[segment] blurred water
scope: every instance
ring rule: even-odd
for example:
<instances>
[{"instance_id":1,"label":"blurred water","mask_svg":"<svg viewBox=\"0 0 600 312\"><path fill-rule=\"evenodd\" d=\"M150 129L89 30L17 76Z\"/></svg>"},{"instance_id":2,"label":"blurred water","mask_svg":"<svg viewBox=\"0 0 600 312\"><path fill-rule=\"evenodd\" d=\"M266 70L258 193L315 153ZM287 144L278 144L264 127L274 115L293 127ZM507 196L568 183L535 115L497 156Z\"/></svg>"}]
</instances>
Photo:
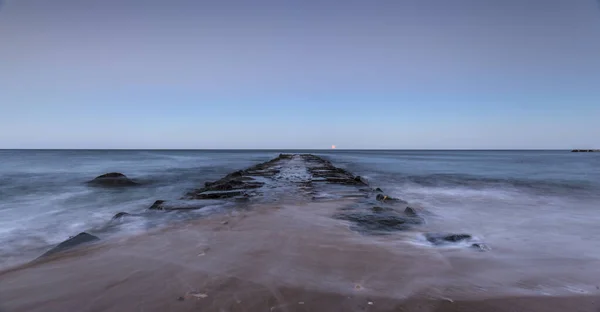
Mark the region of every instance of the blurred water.
<instances>
[{"instance_id":1,"label":"blurred water","mask_svg":"<svg viewBox=\"0 0 600 312\"><path fill-rule=\"evenodd\" d=\"M380 186L390 195L397 196L422 206L435 214L427 224L431 229L473 233L497 249L522 255L531 254L552 256L569 254L600 259L600 232L595 225L600 221L600 153L571 153L563 151L307 151L329 158L337 165L364 176L376 186ZM292 151L5 151L0 152L0 267L32 259L54 244L82 231L97 231L104 229L114 214L121 211L133 213L145 211L156 199L174 200L180 197L189 189L219 178L231 172L274 157L279 153ZM114 171L121 172L142 183L141 187L125 189L101 189L88 187L85 182L101 174ZM133 218L113 229L112 235L128 235L186 216L161 213L154 218L139 219Z\"/></svg>"}]
</instances>

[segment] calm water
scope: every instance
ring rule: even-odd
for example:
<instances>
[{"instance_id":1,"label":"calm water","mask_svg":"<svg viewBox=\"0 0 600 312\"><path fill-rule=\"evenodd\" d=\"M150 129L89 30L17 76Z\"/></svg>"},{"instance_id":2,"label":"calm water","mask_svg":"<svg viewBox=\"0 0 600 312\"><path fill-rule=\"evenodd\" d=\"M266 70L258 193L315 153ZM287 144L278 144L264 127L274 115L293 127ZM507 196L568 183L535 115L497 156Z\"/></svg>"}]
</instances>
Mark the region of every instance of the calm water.
<instances>
[{"instance_id":1,"label":"calm water","mask_svg":"<svg viewBox=\"0 0 600 312\"><path fill-rule=\"evenodd\" d=\"M365 177L375 186L379 186L391 195L401 197L434 213L427 226L438 231L454 231L471 233L485 240L499 254L534 259L525 255L550 259L561 257L587 258L600 261L600 169L600 153L571 153L564 151L344 151L311 151L329 158L335 163ZM169 222L220 211L221 207L188 213L158 213L144 218L131 218L122 222L110 222L111 217L118 212L143 212L157 199L178 199L189 189L219 178L228 173L274 157L283 151L5 151L0 152L0 268L33 259L55 244L82 231L111 236L132 235ZM84 182L111 170L121 172L138 181L143 182L145 186L123 190L90 188Z\"/></svg>"}]
</instances>

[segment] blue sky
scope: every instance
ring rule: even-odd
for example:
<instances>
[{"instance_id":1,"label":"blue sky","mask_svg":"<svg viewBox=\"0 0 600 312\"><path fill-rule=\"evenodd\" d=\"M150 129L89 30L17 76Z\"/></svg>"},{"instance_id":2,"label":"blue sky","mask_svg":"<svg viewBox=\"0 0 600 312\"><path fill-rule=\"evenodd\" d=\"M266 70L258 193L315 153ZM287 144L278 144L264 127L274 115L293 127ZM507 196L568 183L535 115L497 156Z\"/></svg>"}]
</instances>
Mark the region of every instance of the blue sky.
<instances>
[{"instance_id":1,"label":"blue sky","mask_svg":"<svg viewBox=\"0 0 600 312\"><path fill-rule=\"evenodd\" d=\"M314 1L259 0L255 1L53 0L6 0L0 8L0 148L327 148L333 144L341 148L600 148L600 9L596 0L508 0Z\"/></svg>"}]
</instances>

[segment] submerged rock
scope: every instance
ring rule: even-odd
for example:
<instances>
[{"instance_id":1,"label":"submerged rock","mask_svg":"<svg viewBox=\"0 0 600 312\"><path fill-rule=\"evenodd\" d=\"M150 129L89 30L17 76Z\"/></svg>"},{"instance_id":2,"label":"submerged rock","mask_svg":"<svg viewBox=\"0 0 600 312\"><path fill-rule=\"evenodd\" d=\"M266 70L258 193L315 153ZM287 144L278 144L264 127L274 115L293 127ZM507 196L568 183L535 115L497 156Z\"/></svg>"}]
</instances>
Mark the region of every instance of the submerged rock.
<instances>
[{"instance_id":1,"label":"submerged rock","mask_svg":"<svg viewBox=\"0 0 600 312\"><path fill-rule=\"evenodd\" d=\"M418 216L418 214L414 208L408 207L407 207L404 211L405 214L409 216Z\"/></svg>"},{"instance_id":2,"label":"submerged rock","mask_svg":"<svg viewBox=\"0 0 600 312\"><path fill-rule=\"evenodd\" d=\"M372 211L376 213L387 212L391 212L395 211L391 208L375 206L371 208L371 212Z\"/></svg>"},{"instance_id":3,"label":"submerged rock","mask_svg":"<svg viewBox=\"0 0 600 312\"><path fill-rule=\"evenodd\" d=\"M85 232L82 232L75 236L69 238L48 251L38 258L38 259L71 249L80 245L93 242L99 240L99 238L93 235L89 234Z\"/></svg>"},{"instance_id":4,"label":"submerged rock","mask_svg":"<svg viewBox=\"0 0 600 312\"><path fill-rule=\"evenodd\" d=\"M115 220L123 218L123 217L131 215L132 214L130 214L126 212L120 212L116 214L112 217L112 220Z\"/></svg>"},{"instance_id":5,"label":"submerged rock","mask_svg":"<svg viewBox=\"0 0 600 312\"><path fill-rule=\"evenodd\" d=\"M470 247L479 251L488 251L492 249L485 244L481 243L473 243Z\"/></svg>"},{"instance_id":6,"label":"submerged rock","mask_svg":"<svg viewBox=\"0 0 600 312\"><path fill-rule=\"evenodd\" d=\"M90 186L114 187L136 186L140 184L133 181L123 174L121 173L114 172L101 175L92 180L87 182Z\"/></svg>"},{"instance_id":7,"label":"submerged rock","mask_svg":"<svg viewBox=\"0 0 600 312\"><path fill-rule=\"evenodd\" d=\"M437 233L426 233L425 236L427 240L435 245L440 245L446 243L455 243L469 240L473 237L472 236L468 234L457 234Z\"/></svg>"},{"instance_id":8,"label":"submerged rock","mask_svg":"<svg viewBox=\"0 0 600 312\"><path fill-rule=\"evenodd\" d=\"M163 204L166 202L163 200L157 200L147 209L154 210L164 210Z\"/></svg>"},{"instance_id":9,"label":"submerged rock","mask_svg":"<svg viewBox=\"0 0 600 312\"><path fill-rule=\"evenodd\" d=\"M413 225L421 224L423 221L422 219L403 216L396 213L390 208L374 207L368 211L349 211L340 213L334 216L335 218L350 221L356 225L356 229L360 231L375 234L379 232L384 232L406 230Z\"/></svg>"},{"instance_id":10,"label":"submerged rock","mask_svg":"<svg viewBox=\"0 0 600 312\"><path fill-rule=\"evenodd\" d=\"M153 203L152 207L147 208L150 210L171 211L185 211L196 210L204 208L211 205L215 204L215 202L205 201L201 202L183 201L169 201L169 202L162 200L158 200Z\"/></svg>"},{"instance_id":11,"label":"submerged rock","mask_svg":"<svg viewBox=\"0 0 600 312\"><path fill-rule=\"evenodd\" d=\"M374 189L374 193L375 192L383 193L383 190L380 188L378 187Z\"/></svg>"}]
</instances>

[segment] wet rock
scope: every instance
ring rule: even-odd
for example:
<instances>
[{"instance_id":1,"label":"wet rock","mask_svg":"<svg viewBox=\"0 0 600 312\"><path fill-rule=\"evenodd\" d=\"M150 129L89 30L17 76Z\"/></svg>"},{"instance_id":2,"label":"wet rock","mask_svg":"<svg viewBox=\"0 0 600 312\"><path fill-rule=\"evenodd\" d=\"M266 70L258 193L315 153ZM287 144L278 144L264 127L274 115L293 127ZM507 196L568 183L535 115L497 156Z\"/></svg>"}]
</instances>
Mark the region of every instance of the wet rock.
<instances>
[{"instance_id":1,"label":"wet rock","mask_svg":"<svg viewBox=\"0 0 600 312\"><path fill-rule=\"evenodd\" d=\"M391 208L375 206L371 208L371 211L376 213L387 212L391 212L395 211Z\"/></svg>"},{"instance_id":2,"label":"wet rock","mask_svg":"<svg viewBox=\"0 0 600 312\"><path fill-rule=\"evenodd\" d=\"M488 251L492 248L489 248L486 244L480 243L473 243L470 247L477 250L478 251Z\"/></svg>"},{"instance_id":3,"label":"wet rock","mask_svg":"<svg viewBox=\"0 0 600 312\"><path fill-rule=\"evenodd\" d=\"M200 202L194 201L180 201L182 200L168 201L158 200L148 209L152 210L169 211L185 211L196 210L201 209L214 204L218 203L217 201L213 202L205 201Z\"/></svg>"},{"instance_id":4,"label":"wet rock","mask_svg":"<svg viewBox=\"0 0 600 312\"><path fill-rule=\"evenodd\" d=\"M368 185L368 183L365 179L360 176L356 176L354 179L354 181L360 184Z\"/></svg>"},{"instance_id":5,"label":"wet rock","mask_svg":"<svg viewBox=\"0 0 600 312\"><path fill-rule=\"evenodd\" d=\"M408 207L407 207L404 211L405 214L409 216L418 216L418 214L414 208Z\"/></svg>"},{"instance_id":6,"label":"wet rock","mask_svg":"<svg viewBox=\"0 0 600 312\"><path fill-rule=\"evenodd\" d=\"M99 176L92 180L87 183L92 186L112 187L116 187L135 186L140 184L133 181L123 174L122 173L112 172L114 173L109 173Z\"/></svg>"},{"instance_id":7,"label":"wet rock","mask_svg":"<svg viewBox=\"0 0 600 312\"><path fill-rule=\"evenodd\" d=\"M397 202L406 203L406 202L398 198L391 197L383 194L377 194L376 196L376 200L382 202Z\"/></svg>"},{"instance_id":8,"label":"wet rock","mask_svg":"<svg viewBox=\"0 0 600 312\"><path fill-rule=\"evenodd\" d=\"M164 210L163 204L166 202L163 200L157 200L147 209L154 210Z\"/></svg>"},{"instance_id":9,"label":"wet rock","mask_svg":"<svg viewBox=\"0 0 600 312\"><path fill-rule=\"evenodd\" d=\"M350 221L355 225L358 231L364 232L372 234L376 234L379 232L384 232L406 230L410 228L413 225L421 224L422 220L415 218L406 217L393 213L384 211L380 212L364 212L351 211L340 213L334 216L335 218Z\"/></svg>"},{"instance_id":10,"label":"wet rock","mask_svg":"<svg viewBox=\"0 0 600 312\"><path fill-rule=\"evenodd\" d=\"M469 240L473 237L472 236L468 234L455 234L435 233L426 233L425 236L427 240L435 245L439 245L447 243L455 243Z\"/></svg>"},{"instance_id":11,"label":"wet rock","mask_svg":"<svg viewBox=\"0 0 600 312\"><path fill-rule=\"evenodd\" d=\"M378 192L383 193L383 190L382 189L378 187L379 188L375 188L374 191L374 192Z\"/></svg>"},{"instance_id":12,"label":"wet rock","mask_svg":"<svg viewBox=\"0 0 600 312\"><path fill-rule=\"evenodd\" d=\"M116 214L112 217L112 220L115 220L120 219L126 216L129 216L130 214L126 212L120 212Z\"/></svg>"},{"instance_id":13,"label":"wet rock","mask_svg":"<svg viewBox=\"0 0 600 312\"><path fill-rule=\"evenodd\" d=\"M69 238L48 251L38 258L38 259L71 249L78 246L89 243L100 240L99 238L93 235L89 234L85 232L82 232L75 236Z\"/></svg>"},{"instance_id":14,"label":"wet rock","mask_svg":"<svg viewBox=\"0 0 600 312\"><path fill-rule=\"evenodd\" d=\"M243 170L238 170L240 171L236 171L232 173L231 173L224 178L223 180L228 179L236 178L241 177L243 176L244 172Z\"/></svg>"},{"instance_id":15,"label":"wet rock","mask_svg":"<svg viewBox=\"0 0 600 312\"><path fill-rule=\"evenodd\" d=\"M260 182L250 182L242 180L234 179L236 180L230 180L217 182L213 183L204 190L209 191L221 191L239 189L250 189L263 187L264 183Z\"/></svg>"},{"instance_id":16,"label":"wet rock","mask_svg":"<svg viewBox=\"0 0 600 312\"><path fill-rule=\"evenodd\" d=\"M238 196L242 196L245 194L244 191L225 191L221 192L215 191L208 191L210 192L206 192L194 194L190 195L192 199L223 199L230 198Z\"/></svg>"}]
</instances>

